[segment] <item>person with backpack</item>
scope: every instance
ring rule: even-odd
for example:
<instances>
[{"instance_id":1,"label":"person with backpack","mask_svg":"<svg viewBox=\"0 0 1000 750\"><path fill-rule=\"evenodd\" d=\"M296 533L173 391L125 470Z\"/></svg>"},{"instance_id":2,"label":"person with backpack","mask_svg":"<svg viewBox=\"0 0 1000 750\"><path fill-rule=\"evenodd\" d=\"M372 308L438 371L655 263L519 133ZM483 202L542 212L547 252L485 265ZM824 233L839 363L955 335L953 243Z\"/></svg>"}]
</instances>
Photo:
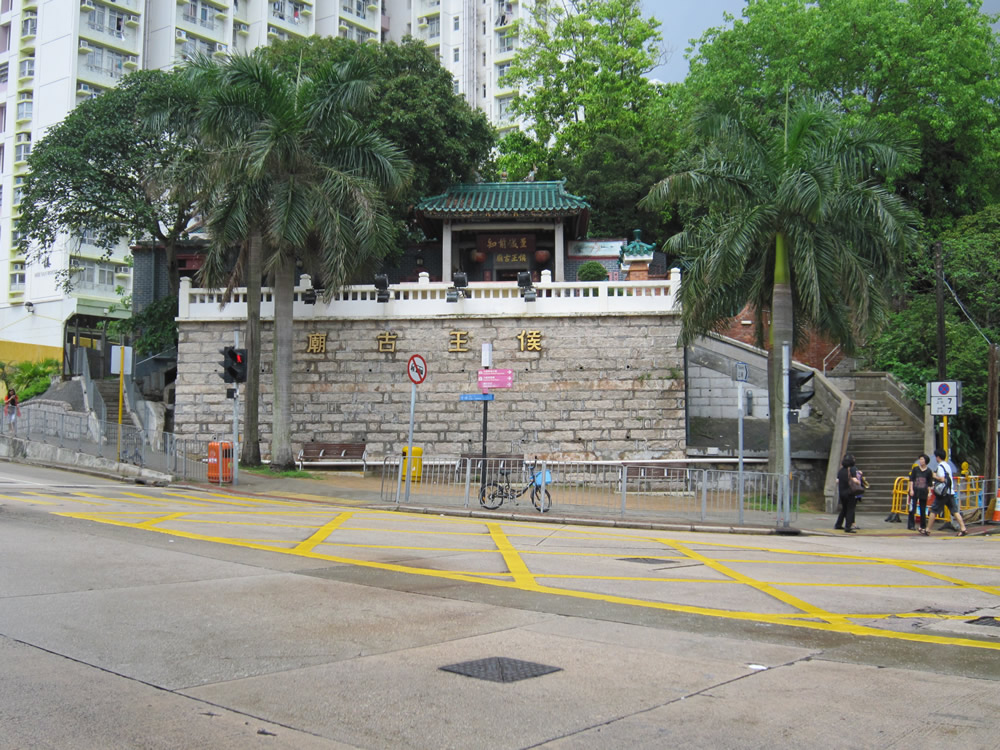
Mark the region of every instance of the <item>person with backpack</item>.
<instances>
[{"instance_id":1,"label":"person with backpack","mask_svg":"<svg viewBox=\"0 0 1000 750\"><path fill-rule=\"evenodd\" d=\"M841 505L841 509L834 528L838 530L843 529L845 533L856 533L855 516L856 505L859 497L864 493L865 483L861 470L856 467L854 455L846 454L842 461L842 467L838 472L837 477L838 493Z\"/></svg>"},{"instance_id":2,"label":"person with backpack","mask_svg":"<svg viewBox=\"0 0 1000 750\"><path fill-rule=\"evenodd\" d=\"M934 503L930 510L927 528L925 534L929 535L936 517L943 514L946 507L950 510L953 522L957 521L960 529L958 536L967 536L967 529L960 513L955 495L953 469L946 459L946 452L940 448L933 451L938 464L935 476L936 482L933 487L934 495Z\"/></svg>"}]
</instances>

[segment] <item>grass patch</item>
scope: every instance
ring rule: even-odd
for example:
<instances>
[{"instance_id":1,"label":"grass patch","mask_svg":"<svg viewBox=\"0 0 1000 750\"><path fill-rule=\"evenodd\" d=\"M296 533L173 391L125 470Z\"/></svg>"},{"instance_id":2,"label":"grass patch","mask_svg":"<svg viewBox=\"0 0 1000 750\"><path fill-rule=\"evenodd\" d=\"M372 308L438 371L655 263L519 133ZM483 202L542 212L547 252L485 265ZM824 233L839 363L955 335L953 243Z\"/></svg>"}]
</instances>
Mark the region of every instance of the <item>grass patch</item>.
<instances>
[{"instance_id":1,"label":"grass patch","mask_svg":"<svg viewBox=\"0 0 1000 750\"><path fill-rule=\"evenodd\" d=\"M240 472L245 472L261 476L273 478L317 479L317 476L312 473L302 470L295 469L278 472L272 470L269 465L253 466L245 465L241 463L239 467Z\"/></svg>"}]
</instances>

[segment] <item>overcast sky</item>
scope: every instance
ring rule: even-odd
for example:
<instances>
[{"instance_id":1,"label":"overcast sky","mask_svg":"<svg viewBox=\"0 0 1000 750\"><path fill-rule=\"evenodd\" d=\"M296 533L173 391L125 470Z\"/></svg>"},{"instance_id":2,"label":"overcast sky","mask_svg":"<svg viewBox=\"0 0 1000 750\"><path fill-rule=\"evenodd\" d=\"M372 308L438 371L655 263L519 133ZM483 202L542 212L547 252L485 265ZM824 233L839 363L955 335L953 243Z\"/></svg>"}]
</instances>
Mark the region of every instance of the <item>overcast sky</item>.
<instances>
[{"instance_id":1,"label":"overcast sky","mask_svg":"<svg viewBox=\"0 0 1000 750\"><path fill-rule=\"evenodd\" d=\"M665 64L654 70L650 77L669 82L681 82L688 72L688 62L683 55L691 38L699 38L707 28L723 25L723 13L728 12L739 18L745 5L744 0L642 0L645 13L656 17L662 24L660 29L669 57ZM1000 0L984 0L982 7L986 13L1000 13Z\"/></svg>"}]
</instances>

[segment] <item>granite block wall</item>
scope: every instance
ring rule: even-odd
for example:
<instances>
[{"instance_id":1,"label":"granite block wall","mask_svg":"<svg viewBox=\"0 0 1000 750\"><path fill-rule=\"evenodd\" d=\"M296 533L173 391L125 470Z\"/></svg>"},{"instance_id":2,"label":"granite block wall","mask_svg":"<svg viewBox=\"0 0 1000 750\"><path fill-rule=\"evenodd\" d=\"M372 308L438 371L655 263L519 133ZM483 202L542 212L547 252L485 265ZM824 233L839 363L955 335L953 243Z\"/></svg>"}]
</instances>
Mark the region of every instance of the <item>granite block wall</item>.
<instances>
[{"instance_id":1,"label":"granite block wall","mask_svg":"<svg viewBox=\"0 0 1000 750\"><path fill-rule=\"evenodd\" d=\"M493 343L493 367L513 369L513 387L497 390L488 407L487 449L491 452L514 452L549 458L601 460L685 457L683 351L676 346L680 323L675 316L637 316L426 319L422 320L296 321L293 349L293 442L367 442L371 457L397 453L407 440L411 395L406 363L413 354L421 354L428 363L428 379L417 387L413 444L424 447L426 455L452 456L481 449L483 403L459 400L460 394L477 393L482 343ZM174 432L179 436L207 440L231 435L232 401L225 398L227 385L218 377L221 346L233 343L234 323L181 321ZM267 321L263 327L260 419L263 454L269 454L272 397L272 327Z\"/></svg>"}]
</instances>

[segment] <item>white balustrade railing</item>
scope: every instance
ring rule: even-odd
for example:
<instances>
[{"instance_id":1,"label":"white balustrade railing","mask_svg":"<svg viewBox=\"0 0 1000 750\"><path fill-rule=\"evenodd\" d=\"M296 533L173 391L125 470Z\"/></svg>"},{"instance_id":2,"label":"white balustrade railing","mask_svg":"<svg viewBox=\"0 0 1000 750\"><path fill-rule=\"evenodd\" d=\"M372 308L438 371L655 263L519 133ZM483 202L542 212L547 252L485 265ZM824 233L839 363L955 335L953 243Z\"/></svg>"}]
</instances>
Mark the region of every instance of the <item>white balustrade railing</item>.
<instances>
[{"instance_id":1,"label":"white balustrade railing","mask_svg":"<svg viewBox=\"0 0 1000 750\"><path fill-rule=\"evenodd\" d=\"M333 294L329 302L325 302L321 294L314 304L305 303L304 295L312 289L311 277L304 275L295 290L293 311L294 319L409 319L488 316L493 317L517 317L532 316L679 314L677 295L680 278L680 270L672 269L667 280L584 282L549 282L545 273L542 281L534 285L535 301L526 302L515 282L474 282L459 293L457 302L448 302L449 283L429 282L424 275L420 282L394 284L389 287L389 302L378 303L376 287L369 285L344 287ZM194 288L187 277L181 280L178 319L183 320L238 320L247 318L246 288L236 288L231 298L221 290ZM273 290L262 289L261 316L264 320L273 318L274 306Z\"/></svg>"}]
</instances>

